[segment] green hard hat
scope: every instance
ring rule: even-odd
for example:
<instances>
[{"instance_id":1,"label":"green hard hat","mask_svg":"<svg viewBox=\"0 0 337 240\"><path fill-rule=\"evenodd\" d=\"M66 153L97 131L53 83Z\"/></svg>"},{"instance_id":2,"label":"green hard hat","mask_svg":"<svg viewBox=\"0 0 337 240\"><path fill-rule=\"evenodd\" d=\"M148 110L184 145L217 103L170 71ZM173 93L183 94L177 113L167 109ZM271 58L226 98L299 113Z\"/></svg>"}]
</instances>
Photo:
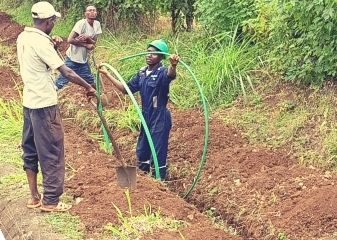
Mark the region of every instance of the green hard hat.
<instances>
[{"instance_id":1,"label":"green hard hat","mask_svg":"<svg viewBox=\"0 0 337 240\"><path fill-rule=\"evenodd\" d=\"M169 49L168 46L164 40L160 39L159 40L155 40L153 41L148 45L149 47L152 46L158 49L160 52L169 53Z\"/></svg>"}]
</instances>

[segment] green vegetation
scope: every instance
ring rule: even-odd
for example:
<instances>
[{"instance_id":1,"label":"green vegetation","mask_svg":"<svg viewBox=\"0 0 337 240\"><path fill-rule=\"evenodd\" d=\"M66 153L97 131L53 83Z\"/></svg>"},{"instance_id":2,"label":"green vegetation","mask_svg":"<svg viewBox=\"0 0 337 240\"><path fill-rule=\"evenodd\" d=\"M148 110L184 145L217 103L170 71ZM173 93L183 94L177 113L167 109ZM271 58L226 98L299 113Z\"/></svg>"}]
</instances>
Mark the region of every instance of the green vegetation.
<instances>
[{"instance_id":1,"label":"green vegetation","mask_svg":"<svg viewBox=\"0 0 337 240\"><path fill-rule=\"evenodd\" d=\"M286 79L308 83L320 83L330 77L336 76L337 72L335 66L337 56L335 48L336 31L334 27L337 21L335 11L337 4L334 0L322 1L318 0L310 1L288 0L284 1L272 0L240 0L220 1L192 0L178 1L174 0L156 1L136 1L124 0L113 2L107 0L99 1L69 1L57 0L53 2L65 17L60 19L54 30L54 34L64 36L68 35L75 21L83 17L83 9L89 2L97 5L99 13L99 19L115 36L125 34L129 36L120 41L125 44L125 39L130 39L130 31L140 35L143 42L149 42L150 38L144 38L143 33L154 33L157 26L153 26L152 22L170 22L171 30L175 33L175 37L179 37L187 32L189 40L193 39L194 33L191 33L194 16L198 16L198 23L193 27L203 33L214 35L219 33L233 35L233 29L238 28L239 34L235 34L235 43L239 44L239 49L242 40L249 39L254 39L250 46L258 46L260 52L253 51L249 52L269 63L273 71L281 72ZM14 15L14 19L26 25L30 25L30 8L32 1L28 0L14 1L4 0L0 5ZM225 43L217 54L221 55L227 47ZM168 38L169 33L164 34L161 28L161 35L156 36ZM204 46L213 45L208 42L203 45L201 49L210 50ZM185 54L184 56L194 61L193 55ZM195 41L188 41L188 47L194 46ZM215 57L215 61L219 60L213 52L211 58ZM172 44L181 54L181 49ZM170 37L173 43L177 38ZM207 64L210 70L213 63ZM247 69L238 67L240 71ZM221 78L222 74L215 75ZM237 60L243 60L242 56ZM170 18L166 17L170 14Z\"/></svg>"},{"instance_id":2,"label":"green vegetation","mask_svg":"<svg viewBox=\"0 0 337 240\"><path fill-rule=\"evenodd\" d=\"M0 195L3 199L9 196L8 191L15 190L10 196L13 200L23 195L23 189L21 188L22 184L26 182L26 176L22 169L21 149L20 145L21 141L22 123L23 125L22 112L22 108L21 104L15 101L5 101L0 98L0 149L1 147L0 156L0 165L3 170L0 179Z\"/></svg>"},{"instance_id":3,"label":"green vegetation","mask_svg":"<svg viewBox=\"0 0 337 240\"><path fill-rule=\"evenodd\" d=\"M21 138L22 127L23 123L22 107L21 103L14 101L5 102L4 100L0 99L0 139L3 141L16 141Z\"/></svg>"},{"instance_id":4,"label":"green vegetation","mask_svg":"<svg viewBox=\"0 0 337 240\"><path fill-rule=\"evenodd\" d=\"M70 215L69 213L52 213L50 214L49 214L45 217L46 221L50 224L55 231L56 232L61 234L73 240L80 240L84 239L84 227L82 223L80 221L79 217Z\"/></svg>"},{"instance_id":5,"label":"green vegetation","mask_svg":"<svg viewBox=\"0 0 337 240\"><path fill-rule=\"evenodd\" d=\"M9 185L14 185L19 183L23 183L27 181L26 175L24 172L19 174L14 174L2 176L0 178L0 184L3 186L1 187L5 187Z\"/></svg>"},{"instance_id":6,"label":"green vegetation","mask_svg":"<svg viewBox=\"0 0 337 240\"><path fill-rule=\"evenodd\" d=\"M115 128L120 128L129 129L133 132L137 132L140 128L140 121L134 105L129 105L124 109L114 109L105 111L106 120L113 124Z\"/></svg>"},{"instance_id":7,"label":"green vegetation","mask_svg":"<svg viewBox=\"0 0 337 240\"><path fill-rule=\"evenodd\" d=\"M225 1L209 0L200 0L195 2L197 2L197 6L196 10L200 18L201 23L208 29L213 32L218 33L225 31L230 31L233 26L240 26L240 28L243 26L245 21L253 18L256 14L255 3L261 1L247 0L229 0Z\"/></svg>"},{"instance_id":8,"label":"green vegetation","mask_svg":"<svg viewBox=\"0 0 337 240\"><path fill-rule=\"evenodd\" d=\"M234 236L237 236L238 234L237 230L230 226L229 225L228 223L223 220L221 216L220 216L216 213L216 209L213 207L211 207L205 211L205 213L212 221L214 225L223 230L226 232L227 232Z\"/></svg>"},{"instance_id":9,"label":"green vegetation","mask_svg":"<svg viewBox=\"0 0 337 240\"><path fill-rule=\"evenodd\" d=\"M315 89L307 98L303 93L294 91L291 96L286 90L277 93L269 100L270 95L265 92L263 96L257 97L250 95L244 102L244 107L240 104L234 105L228 109L217 113L226 123L234 124L240 128L245 136L252 142L274 148L283 147L290 147L294 155L298 157L300 163L317 167L337 168L337 154L335 142L337 138L336 111L335 103L336 99L333 91L328 92Z\"/></svg>"},{"instance_id":10,"label":"green vegetation","mask_svg":"<svg viewBox=\"0 0 337 240\"><path fill-rule=\"evenodd\" d=\"M205 95L209 102L214 107L231 103L240 92L244 93L248 90L252 89L252 79L255 77L249 72L257 66L256 50L250 46L250 42L245 40L240 43L235 43L236 33L211 36L196 32L196 33L181 34L178 39L170 38L171 52L176 52L180 54L183 60L189 64L195 72L198 79L201 83L203 87ZM97 48L96 57L100 59L105 59L108 63L117 68L126 80L130 79L141 67L145 65L144 57L135 58L130 61L118 62L121 57L139 52L144 52L150 39L132 39L125 44L126 39L109 36L106 36L99 42L103 45ZM170 99L177 105L183 108L198 106L200 103L200 97L197 89L191 77L185 69L180 67L178 73L178 80L174 82L170 95ZM168 64L167 60L163 63ZM128 46L126 50L125 45Z\"/></svg>"},{"instance_id":11,"label":"green vegetation","mask_svg":"<svg viewBox=\"0 0 337 240\"><path fill-rule=\"evenodd\" d=\"M288 239L285 233L281 232L278 234L277 240L287 240Z\"/></svg>"},{"instance_id":12,"label":"green vegetation","mask_svg":"<svg viewBox=\"0 0 337 240\"><path fill-rule=\"evenodd\" d=\"M130 191L129 193L128 189L125 193L128 205L128 216L125 216L119 208L114 204L117 214L120 225L115 225L110 223L105 226L106 230L111 233L114 238L112 239L121 239L125 240L130 239L137 239L152 233L157 230L164 229L168 229L174 231L179 231L179 228L183 227L186 223L182 221L175 220L168 217L162 216L159 210L153 211L150 204L144 206L144 213L134 216L132 212L132 207Z\"/></svg>"},{"instance_id":13,"label":"green vegetation","mask_svg":"<svg viewBox=\"0 0 337 240\"><path fill-rule=\"evenodd\" d=\"M16 61L15 48L1 43L2 40L8 40L6 39L1 39L0 44L0 66L7 66L11 68L14 72L18 72L18 66L15 65Z\"/></svg>"}]
</instances>

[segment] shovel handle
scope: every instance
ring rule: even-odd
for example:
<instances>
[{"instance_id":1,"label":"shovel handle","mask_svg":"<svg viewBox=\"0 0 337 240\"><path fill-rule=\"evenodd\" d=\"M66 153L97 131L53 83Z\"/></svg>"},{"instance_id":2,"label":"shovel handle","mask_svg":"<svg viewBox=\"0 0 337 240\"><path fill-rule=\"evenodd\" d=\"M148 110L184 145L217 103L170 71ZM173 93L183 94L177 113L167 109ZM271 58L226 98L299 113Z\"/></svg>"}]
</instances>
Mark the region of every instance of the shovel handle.
<instances>
[{"instance_id":1,"label":"shovel handle","mask_svg":"<svg viewBox=\"0 0 337 240\"><path fill-rule=\"evenodd\" d=\"M114 151L116 155L116 157L121 163L124 168L125 164L122 158L120 151L116 142L112 135L111 131L109 130L108 125L105 118L104 117L97 109L97 104L93 102L92 98L90 101L93 106L94 106L97 111L99 117L104 127L105 128L108 135L112 144Z\"/></svg>"}]
</instances>

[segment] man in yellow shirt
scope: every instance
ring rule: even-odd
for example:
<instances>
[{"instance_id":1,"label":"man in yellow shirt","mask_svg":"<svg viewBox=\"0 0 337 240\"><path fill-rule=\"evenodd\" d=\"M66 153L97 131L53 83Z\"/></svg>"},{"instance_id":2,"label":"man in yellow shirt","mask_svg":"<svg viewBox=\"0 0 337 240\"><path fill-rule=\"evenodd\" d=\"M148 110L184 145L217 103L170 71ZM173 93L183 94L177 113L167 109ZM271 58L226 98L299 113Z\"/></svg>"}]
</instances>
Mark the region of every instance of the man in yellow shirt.
<instances>
[{"instance_id":1,"label":"man in yellow shirt","mask_svg":"<svg viewBox=\"0 0 337 240\"><path fill-rule=\"evenodd\" d=\"M57 94L52 74L52 70L58 70L71 81L85 88L89 97L95 96L95 89L72 70L66 66L58 55L53 45L60 40L59 38L53 39L49 36L54 26L56 19L61 16L50 3L43 1L34 4L31 9L34 26L25 28L23 32L18 36L17 43L17 52L20 68L20 74L24 83L23 96L23 101L24 121L22 142L24 166L31 194L31 198L27 204L27 208L34 208L41 207L41 210L50 212L57 211L61 212L69 210L71 206L60 202L59 198L63 192L65 171L64 148L64 134L61 117L57 103ZM40 164L43 180L43 195L39 194L37 187L38 162Z\"/></svg>"}]
</instances>

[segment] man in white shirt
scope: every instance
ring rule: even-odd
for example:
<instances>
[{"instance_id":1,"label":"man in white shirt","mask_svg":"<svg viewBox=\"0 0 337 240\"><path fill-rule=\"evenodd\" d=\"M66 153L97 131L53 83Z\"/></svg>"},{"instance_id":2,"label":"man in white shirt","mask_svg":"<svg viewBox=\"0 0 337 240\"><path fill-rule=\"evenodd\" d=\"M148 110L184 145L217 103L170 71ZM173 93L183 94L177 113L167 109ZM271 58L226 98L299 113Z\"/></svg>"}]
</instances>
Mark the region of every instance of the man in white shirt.
<instances>
[{"instance_id":1,"label":"man in white shirt","mask_svg":"<svg viewBox=\"0 0 337 240\"><path fill-rule=\"evenodd\" d=\"M61 38L51 38L49 35L54 26L56 19L61 16L50 3L44 1L33 4L31 11L33 19L34 27L26 27L22 33L18 36L17 43L17 52L20 69L20 74L24 83L23 96L23 103L24 121L22 142L24 167L23 168L26 172L28 182L31 194L31 198L27 204L27 208L36 208L41 207L41 210L50 212L57 211L61 212L69 210L71 206L60 202L59 197L63 193L65 169L64 152L64 135L62 121L57 103L57 95L51 71L57 69L71 81L85 88L89 97L95 97L95 89L72 70L66 66L56 52L54 44L59 42ZM43 180L43 195L38 193L37 184L38 163L40 164Z\"/></svg>"},{"instance_id":2,"label":"man in white shirt","mask_svg":"<svg viewBox=\"0 0 337 240\"><path fill-rule=\"evenodd\" d=\"M78 21L73 28L68 38L68 42L70 45L66 52L65 65L73 70L90 84L94 86L94 77L91 71L90 67L88 63L88 55L90 51L94 49L97 39L98 35L102 33L101 25L99 21L95 20L97 16L97 11L96 7L92 5L87 5L85 12L85 18ZM68 82L67 76L60 75L55 83L58 89L63 88Z\"/></svg>"}]
</instances>

